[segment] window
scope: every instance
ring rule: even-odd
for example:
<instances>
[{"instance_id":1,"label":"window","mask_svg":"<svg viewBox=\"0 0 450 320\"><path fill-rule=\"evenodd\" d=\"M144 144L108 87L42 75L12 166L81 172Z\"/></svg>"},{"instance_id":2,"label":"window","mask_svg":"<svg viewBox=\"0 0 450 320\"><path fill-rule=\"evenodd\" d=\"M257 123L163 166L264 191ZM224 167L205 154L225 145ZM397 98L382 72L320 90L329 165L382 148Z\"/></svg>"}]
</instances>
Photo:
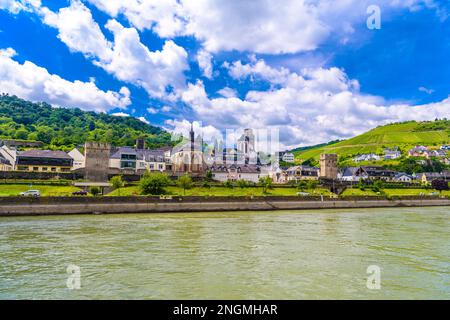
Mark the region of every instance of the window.
<instances>
[{"instance_id":1,"label":"window","mask_svg":"<svg viewBox=\"0 0 450 320\"><path fill-rule=\"evenodd\" d=\"M163 165L161 164L159 164L159 169L163 170L161 169L163 169Z\"/></svg>"},{"instance_id":2,"label":"window","mask_svg":"<svg viewBox=\"0 0 450 320\"><path fill-rule=\"evenodd\" d=\"M39 171L39 168L37 167L33 167L33 171Z\"/></svg>"},{"instance_id":3,"label":"window","mask_svg":"<svg viewBox=\"0 0 450 320\"><path fill-rule=\"evenodd\" d=\"M47 171L49 169L46 167L42 167L42 171Z\"/></svg>"},{"instance_id":4,"label":"window","mask_svg":"<svg viewBox=\"0 0 450 320\"><path fill-rule=\"evenodd\" d=\"M56 172L56 168L54 167L52 167L51 170L52 172Z\"/></svg>"},{"instance_id":5,"label":"window","mask_svg":"<svg viewBox=\"0 0 450 320\"><path fill-rule=\"evenodd\" d=\"M150 164L149 166L151 171L152 170L154 169L154 164Z\"/></svg>"}]
</instances>

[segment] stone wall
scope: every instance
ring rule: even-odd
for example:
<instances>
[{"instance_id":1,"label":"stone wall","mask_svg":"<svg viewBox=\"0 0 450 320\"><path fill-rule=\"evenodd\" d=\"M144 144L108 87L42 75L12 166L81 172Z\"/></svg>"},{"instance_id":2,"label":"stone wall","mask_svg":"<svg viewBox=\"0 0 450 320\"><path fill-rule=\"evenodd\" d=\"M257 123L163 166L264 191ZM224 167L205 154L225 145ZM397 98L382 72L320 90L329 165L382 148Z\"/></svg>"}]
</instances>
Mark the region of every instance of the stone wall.
<instances>
[{"instance_id":1,"label":"stone wall","mask_svg":"<svg viewBox=\"0 0 450 320\"><path fill-rule=\"evenodd\" d=\"M304 198L294 197L174 197L167 199L157 197L45 197L39 198L3 197L0 201L0 216L33 215L95 214L106 213L151 213L176 212L238 211L287 210L320 209L355 208L413 207L440 206L450 206L450 199L446 198L426 197L407 197L389 200L375 197L338 199L326 198L322 199L315 197Z\"/></svg>"}]
</instances>

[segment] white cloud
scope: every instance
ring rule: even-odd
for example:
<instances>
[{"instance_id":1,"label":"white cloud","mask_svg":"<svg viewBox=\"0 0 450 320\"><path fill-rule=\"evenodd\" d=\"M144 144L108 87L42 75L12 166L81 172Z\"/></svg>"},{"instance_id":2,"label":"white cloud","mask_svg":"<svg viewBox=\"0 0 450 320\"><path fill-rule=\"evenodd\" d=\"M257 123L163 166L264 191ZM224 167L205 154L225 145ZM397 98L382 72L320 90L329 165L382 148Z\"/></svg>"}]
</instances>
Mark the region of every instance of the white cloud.
<instances>
[{"instance_id":1,"label":"white cloud","mask_svg":"<svg viewBox=\"0 0 450 320\"><path fill-rule=\"evenodd\" d=\"M150 107L148 108L147 109L148 113L153 114L157 114L158 112L158 110L156 108Z\"/></svg>"},{"instance_id":2,"label":"white cloud","mask_svg":"<svg viewBox=\"0 0 450 320\"><path fill-rule=\"evenodd\" d=\"M116 0L105 1L99 0L87 0L114 17L123 15L139 30L150 29L164 39L182 35L194 36L198 40L202 42L205 49L210 52L217 52L223 50L233 50L272 54L291 53L314 50L332 35L339 35L343 44L355 30L353 25L363 23L367 16L366 10L369 5L373 4L373 0L281 0L277 1L257 0L250 1L234 0L223 1L219 0ZM390 11L405 9L416 11L426 7L438 11L441 7L437 1L429 0L380 0L376 2L382 9L383 17L388 19Z\"/></svg>"},{"instance_id":3,"label":"white cloud","mask_svg":"<svg viewBox=\"0 0 450 320\"><path fill-rule=\"evenodd\" d=\"M0 50L0 91L11 94L34 101L45 101L54 105L69 107L78 107L85 110L106 111L115 108L124 108L131 104L130 97L130 92L126 87L122 87L119 92L107 91L102 91L93 82L84 82L76 80L72 82L64 79L57 75L51 74L44 68L40 67L29 61L25 61L22 65L11 58L16 54L13 48Z\"/></svg>"},{"instance_id":4,"label":"white cloud","mask_svg":"<svg viewBox=\"0 0 450 320\"><path fill-rule=\"evenodd\" d=\"M434 90L433 89L429 89L425 87L421 86L418 90L422 92L424 92L428 94L430 94L434 93Z\"/></svg>"},{"instance_id":5,"label":"white cloud","mask_svg":"<svg viewBox=\"0 0 450 320\"><path fill-rule=\"evenodd\" d=\"M237 93L234 89L227 87L220 89L217 93L226 98L230 98L237 97Z\"/></svg>"},{"instance_id":6,"label":"white cloud","mask_svg":"<svg viewBox=\"0 0 450 320\"><path fill-rule=\"evenodd\" d=\"M204 50L200 50L197 54L197 61L199 66L202 71L204 76L209 79L213 79L213 70L212 55L208 52Z\"/></svg>"},{"instance_id":7,"label":"white cloud","mask_svg":"<svg viewBox=\"0 0 450 320\"><path fill-rule=\"evenodd\" d=\"M40 6L41 2L40 0L0 0L0 10L6 10L14 14L16 14L20 12L21 11L31 11L34 5L35 6Z\"/></svg>"},{"instance_id":8,"label":"white cloud","mask_svg":"<svg viewBox=\"0 0 450 320\"><path fill-rule=\"evenodd\" d=\"M204 125L198 121L193 121L192 123L195 134L201 136L205 142L210 142L216 139L220 140L223 139L222 132L216 128L210 125ZM165 122L168 127L164 129L177 135L181 135L185 137L189 137L189 133L191 128L191 122L184 119L182 120L174 120L170 119Z\"/></svg>"},{"instance_id":9,"label":"white cloud","mask_svg":"<svg viewBox=\"0 0 450 320\"><path fill-rule=\"evenodd\" d=\"M164 112L169 112L173 109L169 106L164 106L160 109Z\"/></svg>"},{"instance_id":10,"label":"white cloud","mask_svg":"<svg viewBox=\"0 0 450 320\"><path fill-rule=\"evenodd\" d=\"M42 16L45 23L57 29L59 39L67 45L71 51L83 53L86 57L92 59L94 64L114 75L118 79L144 88L150 96L159 98L174 99L178 91L184 89L185 83L184 71L188 70L187 53L184 48L177 45L171 40L166 41L161 50L151 51L140 41L140 36L135 28L125 28L115 20L109 20L106 25L107 29L113 33L114 37L113 43L107 40L98 25L94 20L90 11L85 5L78 0L73 0L69 7L61 9L56 13L43 6L37 10Z\"/></svg>"},{"instance_id":11,"label":"white cloud","mask_svg":"<svg viewBox=\"0 0 450 320\"><path fill-rule=\"evenodd\" d=\"M335 68L304 69L299 73L291 73L287 74L281 69L274 69L266 65L262 68L253 68L257 64L253 63L243 69L246 76L255 74L275 82L278 86L266 91L249 91L244 100L234 96L214 98L209 98L201 81L194 84L189 84L187 89L182 96L183 101L192 108L195 118L220 130L243 128L249 127L256 128L279 128L282 147L287 147L315 144L341 138L348 138L366 131L378 125L394 122L410 120L431 120L437 118L450 117L450 98L438 103L416 106L403 104L395 105L389 105L382 98L363 94L359 90L359 85L357 81L349 79L342 70Z\"/></svg>"},{"instance_id":12,"label":"white cloud","mask_svg":"<svg viewBox=\"0 0 450 320\"><path fill-rule=\"evenodd\" d=\"M118 112L110 114L113 116L122 117L129 117L131 116L127 113L121 112Z\"/></svg>"},{"instance_id":13,"label":"white cloud","mask_svg":"<svg viewBox=\"0 0 450 320\"><path fill-rule=\"evenodd\" d=\"M145 117L141 116L142 117L138 117L137 119L149 125L150 123Z\"/></svg>"}]
</instances>

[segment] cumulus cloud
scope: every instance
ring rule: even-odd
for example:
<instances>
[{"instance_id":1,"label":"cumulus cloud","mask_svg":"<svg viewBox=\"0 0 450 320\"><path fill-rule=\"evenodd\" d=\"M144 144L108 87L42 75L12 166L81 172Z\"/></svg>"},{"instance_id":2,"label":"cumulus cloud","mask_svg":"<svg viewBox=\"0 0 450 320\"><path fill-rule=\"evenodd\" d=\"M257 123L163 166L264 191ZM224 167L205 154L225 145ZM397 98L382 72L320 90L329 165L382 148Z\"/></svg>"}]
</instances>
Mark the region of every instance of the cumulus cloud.
<instances>
[{"instance_id":1,"label":"cumulus cloud","mask_svg":"<svg viewBox=\"0 0 450 320\"><path fill-rule=\"evenodd\" d=\"M141 116L142 117L138 117L137 119L149 125L150 123L145 117Z\"/></svg>"},{"instance_id":2,"label":"cumulus cloud","mask_svg":"<svg viewBox=\"0 0 450 320\"><path fill-rule=\"evenodd\" d=\"M279 85L267 91L249 91L243 100L234 96L214 98L209 98L201 81L189 84L182 96L183 101L191 107L197 119L222 131L228 128L233 129L249 127L256 128L279 128L281 144L285 147L314 144L337 139L352 137L376 126L392 122L411 120L429 120L450 116L450 98L438 103L415 106L404 104L392 105L385 102L382 98L361 93L358 82L348 78L344 71L337 68L329 68L305 69L298 73L286 73L283 68L273 69L262 61L258 61L245 65L234 63L229 65L237 66L246 72L238 73L239 77L256 75Z\"/></svg>"},{"instance_id":3,"label":"cumulus cloud","mask_svg":"<svg viewBox=\"0 0 450 320\"><path fill-rule=\"evenodd\" d=\"M206 78L211 79L213 78L213 70L212 55L208 52L204 50L200 50L197 55L197 61L199 66L202 71L203 74Z\"/></svg>"},{"instance_id":4,"label":"cumulus cloud","mask_svg":"<svg viewBox=\"0 0 450 320\"><path fill-rule=\"evenodd\" d=\"M14 49L10 48L0 50L0 91L2 92L16 95L20 97L34 101L45 101L55 105L70 107L78 107L85 110L102 111L107 111L114 108L124 108L131 104L130 97L130 92L126 87L122 87L119 92L107 91L100 90L93 82L71 81L66 80L55 74L51 74L44 68L38 66L30 61L26 61L22 64L12 59L16 53Z\"/></svg>"},{"instance_id":5,"label":"cumulus cloud","mask_svg":"<svg viewBox=\"0 0 450 320\"><path fill-rule=\"evenodd\" d=\"M116 112L111 114L112 116L123 117L129 117L131 116L127 113L121 112Z\"/></svg>"},{"instance_id":6,"label":"cumulus cloud","mask_svg":"<svg viewBox=\"0 0 450 320\"><path fill-rule=\"evenodd\" d=\"M69 7L63 8L56 13L45 7L41 7L37 9L43 18L43 22L57 29L59 39L67 45L70 50L83 53L87 58L92 59L93 63L112 74L118 79L136 85L145 89L149 95L158 98L175 99L178 90L182 90L185 85L184 71L188 70L187 55L185 49L177 45L171 40L166 41L161 50L151 51L140 41L140 36L134 27L126 28L115 20L109 20L105 27L114 35L114 41L110 42L106 39L99 26L94 20L90 11L85 5L78 0L73 0Z\"/></svg>"},{"instance_id":7,"label":"cumulus cloud","mask_svg":"<svg viewBox=\"0 0 450 320\"><path fill-rule=\"evenodd\" d=\"M230 98L237 97L237 93L234 89L227 87L220 89L217 93L226 98Z\"/></svg>"},{"instance_id":8,"label":"cumulus cloud","mask_svg":"<svg viewBox=\"0 0 450 320\"><path fill-rule=\"evenodd\" d=\"M203 43L204 48L211 53L223 50L233 50L272 54L291 53L314 50L333 34L339 34L344 44L354 31L353 25L365 20L367 7L372 4L373 0L347 0L343 1L327 0L282 0L278 1L258 0L249 1L233 0L224 1L216 0L168 0L164 1L154 0L87 0L100 9L115 17L123 14L134 27L140 30L151 29L162 38L169 38L182 35L193 36ZM381 0L377 2L386 17L391 10L407 8L413 12L425 7L436 9L439 13L440 6L438 2L433 0Z\"/></svg>"}]
</instances>

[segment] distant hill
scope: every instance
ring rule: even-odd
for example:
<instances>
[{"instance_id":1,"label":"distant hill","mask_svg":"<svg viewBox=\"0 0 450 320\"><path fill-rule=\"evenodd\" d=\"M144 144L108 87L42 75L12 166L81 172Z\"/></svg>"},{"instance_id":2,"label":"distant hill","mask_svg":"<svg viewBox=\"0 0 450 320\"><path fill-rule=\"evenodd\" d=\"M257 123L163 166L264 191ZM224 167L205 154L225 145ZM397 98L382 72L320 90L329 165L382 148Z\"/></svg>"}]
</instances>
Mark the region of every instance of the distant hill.
<instances>
[{"instance_id":1,"label":"distant hill","mask_svg":"<svg viewBox=\"0 0 450 320\"><path fill-rule=\"evenodd\" d=\"M97 141L108 142L114 145L133 146L137 137L145 137L148 147L159 147L171 144L171 135L160 128L152 126L132 117L120 117L108 115L104 113L87 112L77 108L55 108L46 103L33 103L14 96L0 95L0 138L11 139L42 141L46 148L54 149L69 150L74 147L84 145L85 141Z\"/></svg>"},{"instance_id":2,"label":"distant hill","mask_svg":"<svg viewBox=\"0 0 450 320\"><path fill-rule=\"evenodd\" d=\"M294 151L295 156L297 161L301 162L312 158L318 160L321 153L337 153L342 160L350 158L358 154L373 153L382 154L385 148L390 147L398 147L404 153L415 145L437 146L450 143L450 120L438 120L434 121L422 122L411 121L407 122L390 124L378 127L358 136L347 140L307 149Z\"/></svg>"}]
</instances>

